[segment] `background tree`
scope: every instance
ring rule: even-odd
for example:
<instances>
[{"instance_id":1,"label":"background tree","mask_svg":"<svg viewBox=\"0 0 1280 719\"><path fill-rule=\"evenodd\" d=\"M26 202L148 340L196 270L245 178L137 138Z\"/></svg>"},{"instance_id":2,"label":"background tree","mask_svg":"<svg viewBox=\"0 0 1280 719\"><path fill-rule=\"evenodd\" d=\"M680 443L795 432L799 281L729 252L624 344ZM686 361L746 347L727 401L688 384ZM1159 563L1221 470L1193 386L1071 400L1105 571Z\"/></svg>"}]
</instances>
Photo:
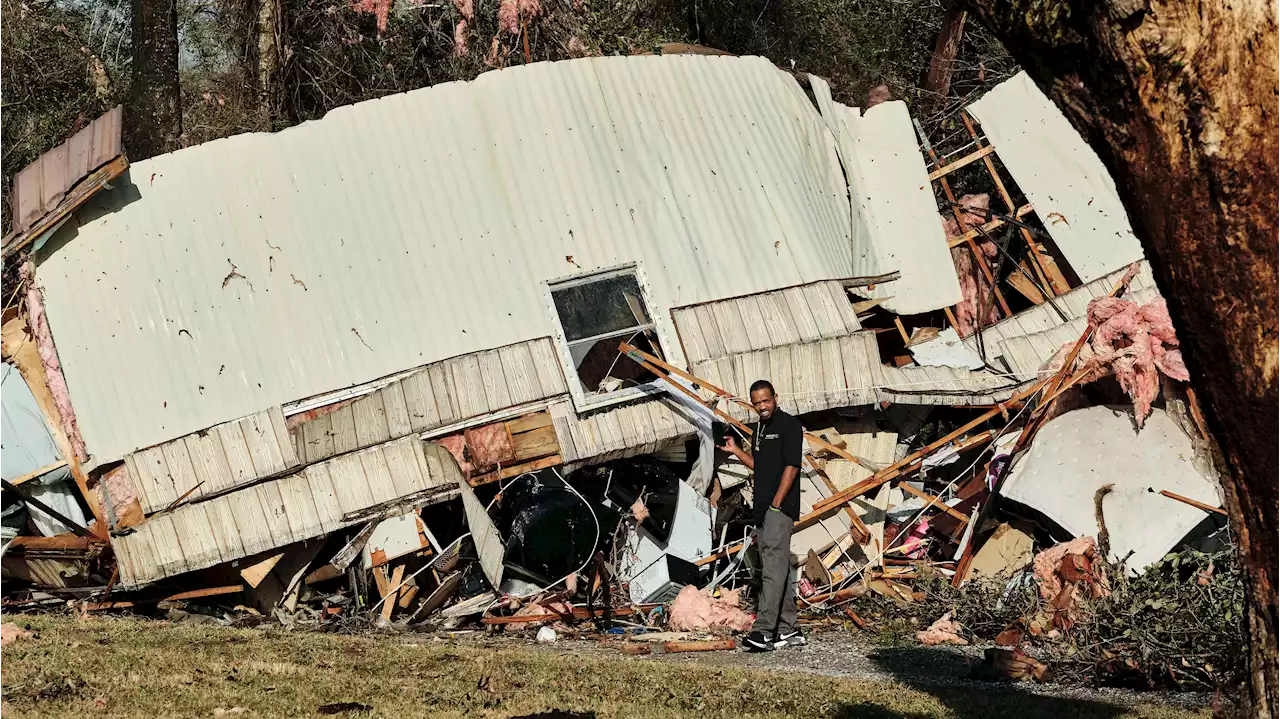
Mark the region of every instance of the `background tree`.
<instances>
[{"instance_id":1,"label":"background tree","mask_svg":"<svg viewBox=\"0 0 1280 719\"><path fill-rule=\"evenodd\" d=\"M123 138L126 151L131 160L137 161L177 149L182 131L182 120L178 63L178 44L177 0L133 0L132 11L132 76L123 119Z\"/></svg>"},{"instance_id":2,"label":"background tree","mask_svg":"<svg viewBox=\"0 0 1280 719\"><path fill-rule=\"evenodd\" d=\"M1277 717L1277 474L1277 362L1277 185L1278 181L1277 28L1275 4L1261 0L1197 3L1174 0L1114 0L1073 4L1064 0L969 0L972 10L1002 38L1011 52L1092 144L1110 170L1170 308L1194 382L1226 464L1225 496L1249 582L1253 713L1260 717Z\"/></svg>"}]
</instances>

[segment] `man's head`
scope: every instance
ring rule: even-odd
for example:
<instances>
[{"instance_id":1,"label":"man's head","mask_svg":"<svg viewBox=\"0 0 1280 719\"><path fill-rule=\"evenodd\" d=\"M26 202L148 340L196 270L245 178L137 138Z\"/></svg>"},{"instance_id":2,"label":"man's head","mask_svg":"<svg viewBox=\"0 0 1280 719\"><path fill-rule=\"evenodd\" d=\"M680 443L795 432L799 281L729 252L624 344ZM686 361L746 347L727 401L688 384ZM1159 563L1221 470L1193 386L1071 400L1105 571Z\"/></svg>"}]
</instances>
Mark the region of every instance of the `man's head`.
<instances>
[{"instance_id":1,"label":"man's head","mask_svg":"<svg viewBox=\"0 0 1280 719\"><path fill-rule=\"evenodd\" d=\"M777 405L776 393L773 386L769 381L761 379L753 383L750 388L750 401L762 419L768 420L775 412Z\"/></svg>"}]
</instances>

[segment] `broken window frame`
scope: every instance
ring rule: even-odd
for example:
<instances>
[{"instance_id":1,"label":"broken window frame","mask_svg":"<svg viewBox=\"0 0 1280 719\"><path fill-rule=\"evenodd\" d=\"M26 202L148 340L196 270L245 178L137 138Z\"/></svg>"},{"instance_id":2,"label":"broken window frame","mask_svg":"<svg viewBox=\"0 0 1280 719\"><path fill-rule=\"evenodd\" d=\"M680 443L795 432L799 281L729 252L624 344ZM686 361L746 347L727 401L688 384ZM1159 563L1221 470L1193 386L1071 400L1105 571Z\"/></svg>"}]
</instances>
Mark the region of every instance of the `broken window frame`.
<instances>
[{"instance_id":1,"label":"broken window frame","mask_svg":"<svg viewBox=\"0 0 1280 719\"><path fill-rule=\"evenodd\" d=\"M640 332L648 333L661 356L668 356L663 330L654 311L653 293L639 262L633 262L542 281L544 300L553 321L554 343L575 408L580 413L663 392L660 379L607 392L588 392L582 380L572 354L572 346L591 344L615 337L619 343ZM554 299L554 292L568 288L605 280L624 275L634 275L640 291L640 299L649 321L631 327L569 341Z\"/></svg>"}]
</instances>

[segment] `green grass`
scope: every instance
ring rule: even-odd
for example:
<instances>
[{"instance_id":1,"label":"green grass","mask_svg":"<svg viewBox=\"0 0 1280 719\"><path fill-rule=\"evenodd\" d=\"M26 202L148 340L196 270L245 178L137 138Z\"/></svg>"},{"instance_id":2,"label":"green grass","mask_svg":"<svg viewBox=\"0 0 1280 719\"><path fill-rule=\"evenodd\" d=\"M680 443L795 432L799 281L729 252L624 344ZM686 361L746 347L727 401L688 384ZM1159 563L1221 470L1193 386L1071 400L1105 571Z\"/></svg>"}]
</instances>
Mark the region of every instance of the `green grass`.
<instances>
[{"instance_id":1,"label":"green grass","mask_svg":"<svg viewBox=\"0 0 1280 719\"><path fill-rule=\"evenodd\" d=\"M1044 697L972 686L922 690L898 684L627 657L602 648L551 651L504 642L498 646L401 636L357 637L170 624L132 619L6 616L39 634L12 644L3 650L3 713L5 717L104 717L315 716L320 705L351 701L371 707L345 714L364 717L465 716L517 716L560 711L600 717L673 717L677 716L930 717L1183 717L1209 714L1155 705L1123 708L1096 702Z\"/></svg>"}]
</instances>

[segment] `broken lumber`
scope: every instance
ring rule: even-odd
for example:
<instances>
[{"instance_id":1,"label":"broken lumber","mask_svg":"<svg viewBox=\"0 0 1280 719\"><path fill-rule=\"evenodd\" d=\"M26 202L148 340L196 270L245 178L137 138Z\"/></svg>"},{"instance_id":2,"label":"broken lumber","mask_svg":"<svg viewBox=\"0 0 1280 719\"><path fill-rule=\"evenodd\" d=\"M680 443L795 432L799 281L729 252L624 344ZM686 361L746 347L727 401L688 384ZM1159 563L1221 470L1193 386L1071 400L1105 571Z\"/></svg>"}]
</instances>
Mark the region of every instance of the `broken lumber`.
<instances>
[{"instance_id":1,"label":"broken lumber","mask_svg":"<svg viewBox=\"0 0 1280 719\"><path fill-rule=\"evenodd\" d=\"M924 509L937 506L936 507L943 510L963 523L968 523L969 517L957 511L954 508L942 503L942 496L931 495L916 489L906 482L899 483L899 488L909 493L926 501Z\"/></svg>"},{"instance_id":2,"label":"broken lumber","mask_svg":"<svg viewBox=\"0 0 1280 719\"><path fill-rule=\"evenodd\" d=\"M1164 496L1200 509L1205 511L1227 516L1227 511L1172 492L1167 490L1162 490L1158 493Z\"/></svg>"},{"instance_id":3,"label":"broken lumber","mask_svg":"<svg viewBox=\"0 0 1280 719\"><path fill-rule=\"evenodd\" d=\"M498 617L484 617L481 622L488 625L501 625L548 621L559 621L569 619L582 619L600 617L615 617L632 615L638 612L642 613L663 605L659 604L641 604L633 607L628 607L613 609L602 609L589 612L586 608L575 607L568 613L554 613L534 615Z\"/></svg>"},{"instance_id":4,"label":"broken lumber","mask_svg":"<svg viewBox=\"0 0 1280 719\"><path fill-rule=\"evenodd\" d=\"M737 648L734 639L721 639L719 640L693 641L673 641L663 642L662 646L665 653L674 653L731 650Z\"/></svg>"}]
</instances>

